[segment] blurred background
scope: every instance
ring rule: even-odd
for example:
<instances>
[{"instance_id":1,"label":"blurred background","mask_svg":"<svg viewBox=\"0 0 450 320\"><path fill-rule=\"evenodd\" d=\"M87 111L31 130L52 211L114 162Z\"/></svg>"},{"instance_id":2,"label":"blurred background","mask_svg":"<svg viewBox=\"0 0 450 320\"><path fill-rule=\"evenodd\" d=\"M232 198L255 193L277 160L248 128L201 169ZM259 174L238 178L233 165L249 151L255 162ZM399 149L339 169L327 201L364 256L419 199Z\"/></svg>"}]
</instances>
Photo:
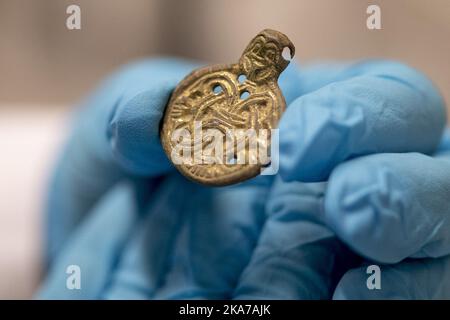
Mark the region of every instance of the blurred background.
<instances>
[{"instance_id":1,"label":"blurred background","mask_svg":"<svg viewBox=\"0 0 450 320\"><path fill-rule=\"evenodd\" d=\"M42 239L42 223L46 184L57 151L66 134L68 120L74 104L92 89L106 75L122 64L142 57L169 55L199 59L211 62L235 62L252 36L268 27L285 32L296 46L296 59L303 63L319 60L350 60L375 57L381 57L401 60L425 72L439 87L447 101L450 101L450 0L375 0L371 1L361 0L185 0L94 0L0 0L0 298L30 298L39 280ZM368 30L366 26L366 9L371 3L381 6L382 30ZM66 25L66 8L73 3L81 7L81 30L67 30Z\"/></svg>"}]
</instances>

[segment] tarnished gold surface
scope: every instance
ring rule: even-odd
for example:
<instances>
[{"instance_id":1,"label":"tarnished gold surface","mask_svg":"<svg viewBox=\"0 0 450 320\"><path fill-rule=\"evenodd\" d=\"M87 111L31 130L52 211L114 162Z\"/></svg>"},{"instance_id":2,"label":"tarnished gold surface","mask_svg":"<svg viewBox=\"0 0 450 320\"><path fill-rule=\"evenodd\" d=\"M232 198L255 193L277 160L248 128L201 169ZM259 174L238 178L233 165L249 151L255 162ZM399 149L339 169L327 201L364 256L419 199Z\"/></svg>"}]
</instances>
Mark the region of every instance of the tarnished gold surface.
<instances>
[{"instance_id":1,"label":"tarnished gold surface","mask_svg":"<svg viewBox=\"0 0 450 320\"><path fill-rule=\"evenodd\" d=\"M210 142L194 138L194 123L202 122L202 133L208 129L213 128L225 133L227 129L272 129L276 127L286 104L277 82L279 75L290 63L282 57L283 49L288 47L292 58L295 49L293 45L285 35L277 31L266 29L253 38L236 64L220 65L205 67L195 70L180 82L174 91L165 112L161 130L161 138L164 149L168 157L173 161L171 155L177 141L173 141L172 137L173 132L178 129L185 129L192 134L192 140L181 142L194 150L196 146L204 147ZM249 164L232 164L225 162L221 163L184 163L175 165L182 174L191 179L203 184L220 186L236 183L258 175L263 163ZM251 148L247 142L245 148ZM243 75L247 78L242 82ZM249 95L245 98L242 94Z\"/></svg>"}]
</instances>

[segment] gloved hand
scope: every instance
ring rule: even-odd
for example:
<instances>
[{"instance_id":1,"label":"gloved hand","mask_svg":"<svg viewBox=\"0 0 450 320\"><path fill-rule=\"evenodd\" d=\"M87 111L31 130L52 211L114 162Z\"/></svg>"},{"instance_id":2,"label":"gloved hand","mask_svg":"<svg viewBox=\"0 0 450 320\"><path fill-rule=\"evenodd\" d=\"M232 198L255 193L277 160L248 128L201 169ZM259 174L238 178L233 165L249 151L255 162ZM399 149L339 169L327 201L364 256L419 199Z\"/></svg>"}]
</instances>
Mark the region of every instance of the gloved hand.
<instances>
[{"instance_id":1,"label":"gloved hand","mask_svg":"<svg viewBox=\"0 0 450 320\"><path fill-rule=\"evenodd\" d=\"M48 211L48 273L37 297L44 298L238 298L332 298L369 298L373 297L432 298L450 297L449 235L450 152L450 138L439 145L445 121L444 103L431 83L416 71L397 63L377 61L353 65L322 65L299 69L293 64L281 75L280 84L289 106L280 123L280 174L274 177L261 176L237 185L219 188L204 187L188 181L177 173L163 153L158 136L158 125L172 88L196 65L187 62L171 60L153 60L132 65L115 75L89 100L76 122L73 133L60 161L51 187ZM370 291L366 286L365 258L382 263L382 289ZM66 267L77 264L81 271L81 290L69 290L66 286ZM437 150L442 152L437 158L430 157ZM403 261L407 257L420 258Z\"/></svg>"}]
</instances>

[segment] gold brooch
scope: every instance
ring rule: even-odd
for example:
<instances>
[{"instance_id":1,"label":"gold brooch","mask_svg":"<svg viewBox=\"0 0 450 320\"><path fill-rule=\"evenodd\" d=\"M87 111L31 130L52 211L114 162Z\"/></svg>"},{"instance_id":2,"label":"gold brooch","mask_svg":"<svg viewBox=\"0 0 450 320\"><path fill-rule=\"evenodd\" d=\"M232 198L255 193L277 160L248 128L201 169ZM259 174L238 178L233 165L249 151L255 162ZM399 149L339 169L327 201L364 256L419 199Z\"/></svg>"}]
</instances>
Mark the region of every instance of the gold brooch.
<instances>
[{"instance_id":1,"label":"gold brooch","mask_svg":"<svg viewBox=\"0 0 450 320\"><path fill-rule=\"evenodd\" d=\"M181 173L190 179L203 184L216 186L227 185L243 181L259 174L262 168L270 163L270 155L262 153L270 149L272 133L286 107L285 101L277 82L279 76L289 63L283 56L283 50L289 49L290 56L294 56L295 48L287 36L277 31L266 29L253 38L241 56L238 63L205 67L193 71L180 82L174 91L165 112L160 134L163 147L167 155Z\"/></svg>"}]
</instances>

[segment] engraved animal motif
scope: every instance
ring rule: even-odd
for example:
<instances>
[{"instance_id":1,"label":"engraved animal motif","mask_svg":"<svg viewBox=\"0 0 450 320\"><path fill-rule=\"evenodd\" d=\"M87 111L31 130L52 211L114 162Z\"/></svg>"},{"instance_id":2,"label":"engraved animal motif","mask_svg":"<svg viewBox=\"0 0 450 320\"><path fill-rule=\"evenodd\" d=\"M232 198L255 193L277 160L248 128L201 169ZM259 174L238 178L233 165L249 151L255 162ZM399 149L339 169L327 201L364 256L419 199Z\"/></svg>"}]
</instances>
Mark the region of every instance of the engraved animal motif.
<instances>
[{"instance_id":1,"label":"engraved animal motif","mask_svg":"<svg viewBox=\"0 0 450 320\"><path fill-rule=\"evenodd\" d=\"M292 57L295 52L294 46L283 33L267 29L259 33L248 45L237 64L221 65L201 68L194 71L181 81L173 93L165 112L161 132L161 139L165 152L171 160L177 145L192 151L213 148L218 139L222 139L220 146L224 149L215 163L208 162L204 154L195 162L175 164L179 171L192 180L209 185L226 185L242 181L257 175L265 164L260 161L249 161L256 146L250 142L248 135L236 136L231 149L227 148L226 137L232 132L254 129L257 134L260 129L265 129L269 132L268 143L259 138L260 143L270 147L270 129L275 129L285 107L285 102L277 83L278 77L290 62L282 57L283 49L288 48ZM229 157L246 150L246 163L235 163ZM176 130L185 130L189 135L190 139L173 139ZM221 136L211 137L208 133L209 129L221 133ZM196 134L196 127L200 124L201 135Z\"/></svg>"}]
</instances>

